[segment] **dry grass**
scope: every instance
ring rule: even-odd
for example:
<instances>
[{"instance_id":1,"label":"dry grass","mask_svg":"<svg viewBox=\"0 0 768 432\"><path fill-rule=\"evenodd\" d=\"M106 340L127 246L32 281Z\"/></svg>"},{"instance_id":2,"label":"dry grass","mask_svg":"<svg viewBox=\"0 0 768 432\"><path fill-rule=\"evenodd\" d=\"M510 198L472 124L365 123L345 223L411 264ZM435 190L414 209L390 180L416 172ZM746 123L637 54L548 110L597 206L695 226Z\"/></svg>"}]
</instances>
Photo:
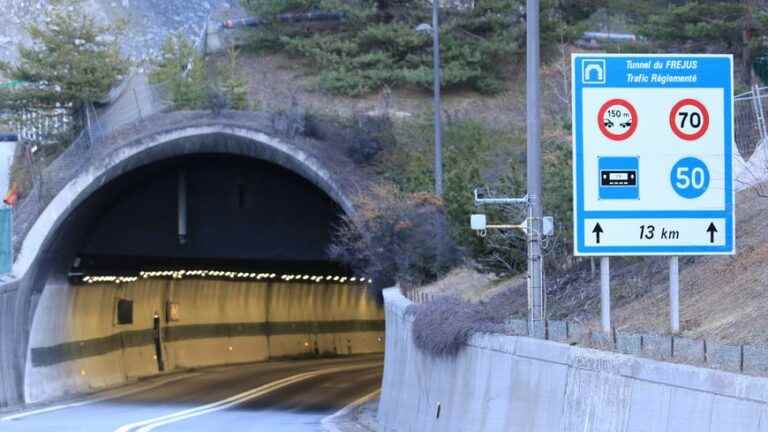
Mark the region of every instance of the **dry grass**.
<instances>
[{"instance_id":1,"label":"dry grass","mask_svg":"<svg viewBox=\"0 0 768 432\"><path fill-rule=\"evenodd\" d=\"M744 191L737 195L737 253L734 257L716 256L687 259L685 264L681 264L681 324L684 336L714 338L734 343L768 343L768 285L768 217L768 199L758 197L754 191ZM640 300L617 308L614 313L616 326L621 328L665 331L668 327L668 314L669 302L666 279L654 284Z\"/></svg>"},{"instance_id":2,"label":"dry grass","mask_svg":"<svg viewBox=\"0 0 768 432\"><path fill-rule=\"evenodd\" d=\"M311 112L343 118L349 118L362 113L389 111L396 118L414 118L432 111L432 92L419 89L394 89L360 97L346 97L326 94L313 89L313 68L303 64L303 60L282 54L258 54L244 50L239 57L240 66L248 80L250 99L266 110L279 111L288 109L295 103ZM525 112L523 80L511 79L506 91L490 97L470 91L458 91L446 92L443 96L444 113L455 118L472 118L501 129L515 129L524 126ZM518 75L520 71L514 70L512 74ZM221 60L213 58L214 63Z\"/></svg>"},{"instance_id":3,"label":"dry grass","mask_svg":"<svg viewBox=\"0 0 768 432\"><path fill-rule=\"evenodd\" d=\"M737 256L680 257L681 311L681 324L684 337L716 339L731 343L768 344L768 274L768 199L758 197L752 189L737 194ZM614 327L621 330L664 333L668 331L668 278L666 257L612 259L612 298ZM473 301L497 304L490 312L492 316L477 319L496 321L501 314L510 317L525 316L527 300L524 278L502 281L462 269L453 272L445 279L423 288L434 295L445 294ZM548 313L551 318L583 322L596 329L599 324L599 275L591 273L588 259L584 260L563 277L548 282Z\"/></svg>"},{"instance_id":4,"label":"dry grass","mask_svg":"<svg viewBox=\"0 0 768 432\"><path fill-rule=\"evenodd\" d=\"M421 288L421 292L431 295L446 295L456 297L475 302L489 298L505 290L511 286L526 282L524 276L519 276L509 279L501 279L489 274L483 274L466 267L461 267L453 270L443 278L431 284L425 286Z\"/></svg>"}]
</instances>

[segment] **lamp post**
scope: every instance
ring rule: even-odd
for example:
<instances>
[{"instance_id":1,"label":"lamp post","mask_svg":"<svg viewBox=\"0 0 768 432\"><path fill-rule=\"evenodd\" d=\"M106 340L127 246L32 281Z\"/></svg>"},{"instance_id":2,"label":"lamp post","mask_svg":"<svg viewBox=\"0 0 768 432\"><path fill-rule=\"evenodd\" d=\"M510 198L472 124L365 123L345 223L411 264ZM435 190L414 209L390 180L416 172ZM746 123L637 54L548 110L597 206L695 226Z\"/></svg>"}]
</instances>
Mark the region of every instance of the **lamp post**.
<instances>
[{"instance_id":1,"label":"lamp post","mask_svg":"<svg viewBox=\"0 0 768 432\"><path fill-rule=\"evenodd\" d=\"M432 0L433 10L432 23L433 45L433 83L434 95L433 102L435 139L434 146L434 170L435 192L437 196L443 197L443 174L442 155L441 100L441 82L440 47L439 14L439 0Z\"/></svg>"},{"instance_id":2,"label":"lamp post","mask_svg":"<svg viewBox=\"0 0 768 432\"><path fill-rule=\"evenodd\" d=\"M541 253L542 208L540 124L539 79L540 55L539 20L539 0L528 0L526 17L527 33L526 63L527 67L526 82L527 126L527 187L529 203L528 260L529 322L544 320L545 310L542 252Z\"/></svg>"}]
</instances>

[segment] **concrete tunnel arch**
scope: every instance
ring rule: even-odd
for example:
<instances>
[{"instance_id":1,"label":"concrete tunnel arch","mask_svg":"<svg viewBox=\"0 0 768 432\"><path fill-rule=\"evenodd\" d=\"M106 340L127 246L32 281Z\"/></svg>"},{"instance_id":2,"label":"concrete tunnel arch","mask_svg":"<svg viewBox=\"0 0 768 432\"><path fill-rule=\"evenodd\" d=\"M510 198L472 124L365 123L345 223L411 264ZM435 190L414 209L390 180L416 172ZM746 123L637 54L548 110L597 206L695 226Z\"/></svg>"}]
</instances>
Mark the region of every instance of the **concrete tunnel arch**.
<instances>
[{"instance_id":1,"label":"concrete tunnel arch","mask_svg":"<svg viewBox=\"0 0 768 432\"><path fill-rule=\"evenodd\" d=\"M24 276L41 251L51 242L57 230L76 207L103 185L125 173L157 161L190 154L219 153L249 157L266 161L287 169L308 180L326 193L349 215L354 212L350 191L345 190L334 178L334 174L320 161L298 147L290 144L282 139L253 129L227 126L203 125L165 131L142 139L133 145L126 145L117 150L105 160L92 163L78 176L69 181L45 208L25 237L12 269L12 274L16 277Z\"/></svg>"},{"instance_id":2,"label":"concrete tunnel arch","mask_svg":"<svg viewBox=\"0 0 768 432\"><path fill-rule=\"evenodd\" d=\"M354 164L344 157L333 155L325 160L316 151L317 146L306 148L278 134L267 133L248 125L214 121L180 125L137 135L101 158L95 158L57 193L35 221L22 241L12 272L13 281L16 285L16 298L12 332L5 331L2 335L6 348L1 353L5 364L12 365L10 375L5 377L2 390L8 403L28 401L26 385L31 333L37 305L31 302L33 294L41 294L49 282L60 283L49 279L66 264L57 261L56 253L68 235L66 225L69 217L81 204L107 184L125 174L157 162L184 156L206 154L224 154L261 160L281 167L307 180L327 195L348 215L354 212L351 196L362 187L355 172Z\"/></svg>"}]
</instances>

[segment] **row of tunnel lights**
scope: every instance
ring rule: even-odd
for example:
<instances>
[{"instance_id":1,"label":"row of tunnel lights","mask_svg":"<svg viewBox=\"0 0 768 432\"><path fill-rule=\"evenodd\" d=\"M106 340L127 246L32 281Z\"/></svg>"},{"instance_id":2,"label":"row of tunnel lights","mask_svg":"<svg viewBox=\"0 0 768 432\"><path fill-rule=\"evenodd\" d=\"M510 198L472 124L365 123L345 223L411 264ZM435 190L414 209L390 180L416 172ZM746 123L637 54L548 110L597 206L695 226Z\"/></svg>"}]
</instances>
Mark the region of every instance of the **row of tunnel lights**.
<instances>
[{"instance_id":1,"label":"row of tunnel lights","mask_svg":"<svg viewBox=\"0 0 768 432\"><path fill-rule=\"evenodd\" d=\"M298 281L305 281L319 283L324 282L347 283L366 283L370 284L374 280L361 277L355 277L332 275L286 274L279 275L275 273L257 273L226 271L208 270L172 270L170 271L143 271L139 272L139 276L116 276L110 275L84 276L82 280L87 283L128 283L137 281L140 278L144 279L153 278L165 278L170 277L174 279L182 279L186 277L207 278L226 278L234 280L281 280L285 282Z\"/></svg>"}]
</instances>

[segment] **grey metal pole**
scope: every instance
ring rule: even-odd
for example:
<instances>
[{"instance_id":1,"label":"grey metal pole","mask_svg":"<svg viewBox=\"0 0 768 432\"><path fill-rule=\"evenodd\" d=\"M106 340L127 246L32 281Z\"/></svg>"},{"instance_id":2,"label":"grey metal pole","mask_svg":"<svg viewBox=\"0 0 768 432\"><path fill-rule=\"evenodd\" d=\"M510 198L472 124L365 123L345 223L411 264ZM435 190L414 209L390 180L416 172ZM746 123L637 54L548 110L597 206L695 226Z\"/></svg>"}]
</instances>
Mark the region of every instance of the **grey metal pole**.
<instances>
[{"instance_id":1,"label":"grey metal pole","mask_svg":"<svg viewBox=\"0 0 768 432\"><path fill-rule=\"evenodd\" d=\"M188 211L187 200L187 183L185 170L183 168L178 170L178 189L177 193L178 211L178 238L179 244L184 245L187 241L187 215Z\"/></svg>"},{"instance_id":2,"label":"grey metal pole","mask_svg":"<svg viewBox=\"0 0 768 432\"><path fill-rule=\"evenodd\" d=\"M601 327L603 332L607 333L611 333L611 322L610 291L610 268L609 257L601 257L600 265L601 295Z\"/></svg>"},{"instance_id":3,"label":"grey metal pole","mask_svg":"<svg viewBox=\"0 0 768 432\"><path fill-rule=\"evenodd\" d=\"M679 298L679 263L677 255L669 258L669 272L670 294L670 315L671 331L674 335L680 332Z\"/></svg>"},{"instance_id":4,"label":"grey metal pole","mask_svg":"<svg viewBox=\"0 0 768 432\"><path fill-rule=\"evenodd\" d=\"M531 322L541 320L545 318L544 304L543 267L541 249L542 217L541 194L541 169L539 79L540 57L539 24L539 0L527 0L527 49L526 53L527 67L527 89L526 93L527 111L527 186L529 202L528 258L530 313L529 319Z\"/></svg>"},{"instance_id":5,"label":"grey metal pole","mask_svg":"<svg viewBox=\"0 0 768 432\"><path fill-rule=\"evenodd\" d=\"M435 192L437 196L443 197L443 175L442 152L442 139L441 116L442 109L441 102L441 73L440 50L439 9L439 0L432 0L433 6L432 28L433 32L433 76L434 98L433 104L434 116L435 147L434 150L434 168Z\"/></svg>"}]
</instances>

